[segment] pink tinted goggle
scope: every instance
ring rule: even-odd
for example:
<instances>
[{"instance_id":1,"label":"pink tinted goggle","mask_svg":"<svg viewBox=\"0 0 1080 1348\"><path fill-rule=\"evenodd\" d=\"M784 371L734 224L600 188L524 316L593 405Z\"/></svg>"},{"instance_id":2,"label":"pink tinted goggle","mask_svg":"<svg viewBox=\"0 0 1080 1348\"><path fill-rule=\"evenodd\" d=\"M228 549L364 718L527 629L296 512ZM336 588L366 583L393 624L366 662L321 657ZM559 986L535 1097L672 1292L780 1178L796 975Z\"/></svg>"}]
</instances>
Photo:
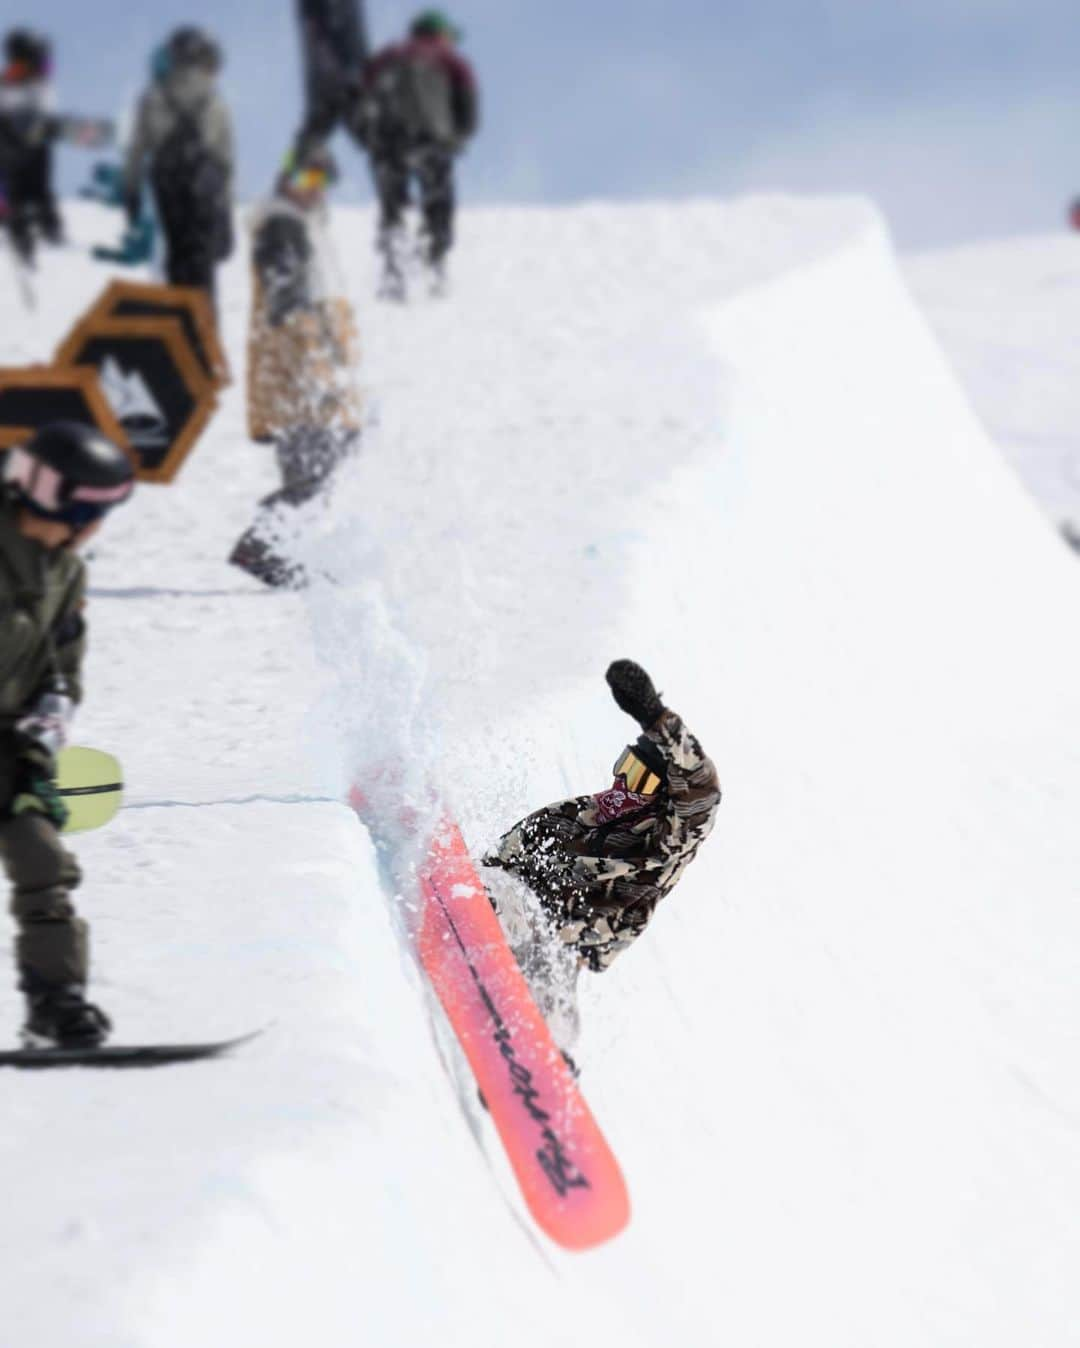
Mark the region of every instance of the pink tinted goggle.
<instances>
[{"instance_id":1,"label":"pink tinted goggle","mask_svg":"<svg viewBox=\"0 0 1080 1348\"><path fill-rule=\"evenodd\" d=\"M76 524L87 524L98 518L113 506L122 502L130 496L134 485L132 481L112 486L68 485L57 470L37 460L20 447L8 451L4 474L4 481L17 487L25 503L43 516Z\"/></svg>"}]
</instances>

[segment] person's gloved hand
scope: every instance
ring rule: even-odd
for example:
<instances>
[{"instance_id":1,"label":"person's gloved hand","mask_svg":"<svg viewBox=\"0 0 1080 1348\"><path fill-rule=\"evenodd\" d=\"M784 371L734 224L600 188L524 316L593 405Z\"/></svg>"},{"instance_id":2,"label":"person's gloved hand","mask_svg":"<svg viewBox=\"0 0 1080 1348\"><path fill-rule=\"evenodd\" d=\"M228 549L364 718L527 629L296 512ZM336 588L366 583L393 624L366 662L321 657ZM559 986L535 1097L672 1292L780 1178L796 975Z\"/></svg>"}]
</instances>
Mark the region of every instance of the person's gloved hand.
<instances>
[{"instance_id":1,"label":"person's gloved hand","mask_svg":"<svg viewBox=\"0 0 1080 1348\"><path fill-rule=\"evenodd\" d=\"M32 751L19 757L14 792L10 807L10 814L13 819L29 813L43 814L60 831L67 822L70 813L60 796L56 783L53 779L51 760L41 751Z\"/></svg>"},{"instance_id":2,"label":"person's gloved hand","mask_svg":"<svg viewBox=\"0 0 1080 1348\"><path fill-rule=\"evenodd\" d=\"M613 662L606 671L606 678L616 702L621 709L636 720L643 730L651 729L666 710L649 676L643 668L633 661L624 659Z\"/></svg>"},{"instance_id":3,"label":"person's gloved hand","mask_svg":"<svg viewBox=\"0 0 1080 1348\"><path fill-rule=\"evenodd\" d=\"M34 748L42 748L50 757L55 755L67 743L68 730L74 711L74 701L64 693L49 692L42 695L32 707L15 723L15 731L20 740Z\"/></svg>"}]
</instances>

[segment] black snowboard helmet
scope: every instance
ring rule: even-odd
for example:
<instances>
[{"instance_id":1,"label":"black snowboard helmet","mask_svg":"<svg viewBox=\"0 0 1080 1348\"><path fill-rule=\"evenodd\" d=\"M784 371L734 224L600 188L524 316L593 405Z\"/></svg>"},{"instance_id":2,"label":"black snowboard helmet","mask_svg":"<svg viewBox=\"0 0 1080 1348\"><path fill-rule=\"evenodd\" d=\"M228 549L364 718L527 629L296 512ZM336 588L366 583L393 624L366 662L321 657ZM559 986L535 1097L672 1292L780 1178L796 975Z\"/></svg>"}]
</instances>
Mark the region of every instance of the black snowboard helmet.
<instances>
[{"instance_id":1,"label":"black snowboard helmet","mask_svg":"<svg viewBox=\"0 0 1080 1348\"><path fill-rule=\"evenodd\" d=\"M48 424L37 432L25 447L11 448L5 457L4 480L7 491L20 506L43 518L83 528L102 518L112 507L125 501L134 489L134 468L127 454L97 429L80 423L60 421Z\"/></svg>"},{"instance_id":2,"label":"black snowboard helmet","mask_svg":"<svg viewBox=\"0 0 1080 1348\"><path fill-rule=\"evenodd\" d=\"M5 60L10 65L24 66L34 75L44 74L49 64L51 51L48 39L27 29L14 29L6 35L4 47Z\"/></svg>"},{"instance_id":3,"label":"black snowboard helmet","mask_svg":"<svg viewBox=\"0 0 1080 1348\"><path fill-rule=\"evenodd\" d=\"M217 42L201 29L193 26L185 26L174 30L165 45L170 69L201 68L212 74L218 73L223 65L223 53Z\"/></svg>"}]
</instances>

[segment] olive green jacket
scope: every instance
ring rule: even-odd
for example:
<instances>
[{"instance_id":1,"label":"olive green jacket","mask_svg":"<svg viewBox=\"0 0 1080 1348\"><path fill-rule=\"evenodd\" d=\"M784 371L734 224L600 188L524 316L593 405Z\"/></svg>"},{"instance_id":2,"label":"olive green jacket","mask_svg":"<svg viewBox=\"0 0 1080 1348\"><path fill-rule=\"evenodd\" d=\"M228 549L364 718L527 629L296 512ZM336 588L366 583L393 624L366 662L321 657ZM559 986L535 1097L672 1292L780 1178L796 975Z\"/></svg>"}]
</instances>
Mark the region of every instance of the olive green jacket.
<instances>
[{"instance_id":1,"label":"olive green jacket","mask_svg":"<svg viewBox=\"0 0 1080 1348\"><path fill-rule=\"evenodd\" d=\"M0 735L4 744L10 744L13 725L47 691L54 676L63 676L68 695L78 702L81 698L81 668L85 645L85 627L82 614L85 592L85 566L70 550L49 550L22 535L16 527L14 509L10 501L0 499Z\"/></svg>"}]
</instances>

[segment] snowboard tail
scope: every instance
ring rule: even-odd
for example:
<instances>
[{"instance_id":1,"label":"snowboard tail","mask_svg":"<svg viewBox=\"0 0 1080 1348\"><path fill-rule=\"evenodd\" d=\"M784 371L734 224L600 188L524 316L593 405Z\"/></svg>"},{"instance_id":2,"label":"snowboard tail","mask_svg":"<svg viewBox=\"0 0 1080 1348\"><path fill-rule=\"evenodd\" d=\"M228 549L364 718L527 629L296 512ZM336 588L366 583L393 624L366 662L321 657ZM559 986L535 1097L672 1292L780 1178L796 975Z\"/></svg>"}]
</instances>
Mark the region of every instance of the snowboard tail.
<instances>
[{"instance_id":1,"label":"snowboard tail","mask_svg":"<svg viewBox=\"0 0 1080 1348\"><path fill-rule=\"evenodd\" d=\"M26 1069L52 1069L64 1067L121 1068L144 1068L213 1058L252 1040L262 1034L261 1030L231 1039L193 1044L113 1046L58 1048L28 1048L0 1051L0 1065Z\"/></svg>"}]
</instances>

